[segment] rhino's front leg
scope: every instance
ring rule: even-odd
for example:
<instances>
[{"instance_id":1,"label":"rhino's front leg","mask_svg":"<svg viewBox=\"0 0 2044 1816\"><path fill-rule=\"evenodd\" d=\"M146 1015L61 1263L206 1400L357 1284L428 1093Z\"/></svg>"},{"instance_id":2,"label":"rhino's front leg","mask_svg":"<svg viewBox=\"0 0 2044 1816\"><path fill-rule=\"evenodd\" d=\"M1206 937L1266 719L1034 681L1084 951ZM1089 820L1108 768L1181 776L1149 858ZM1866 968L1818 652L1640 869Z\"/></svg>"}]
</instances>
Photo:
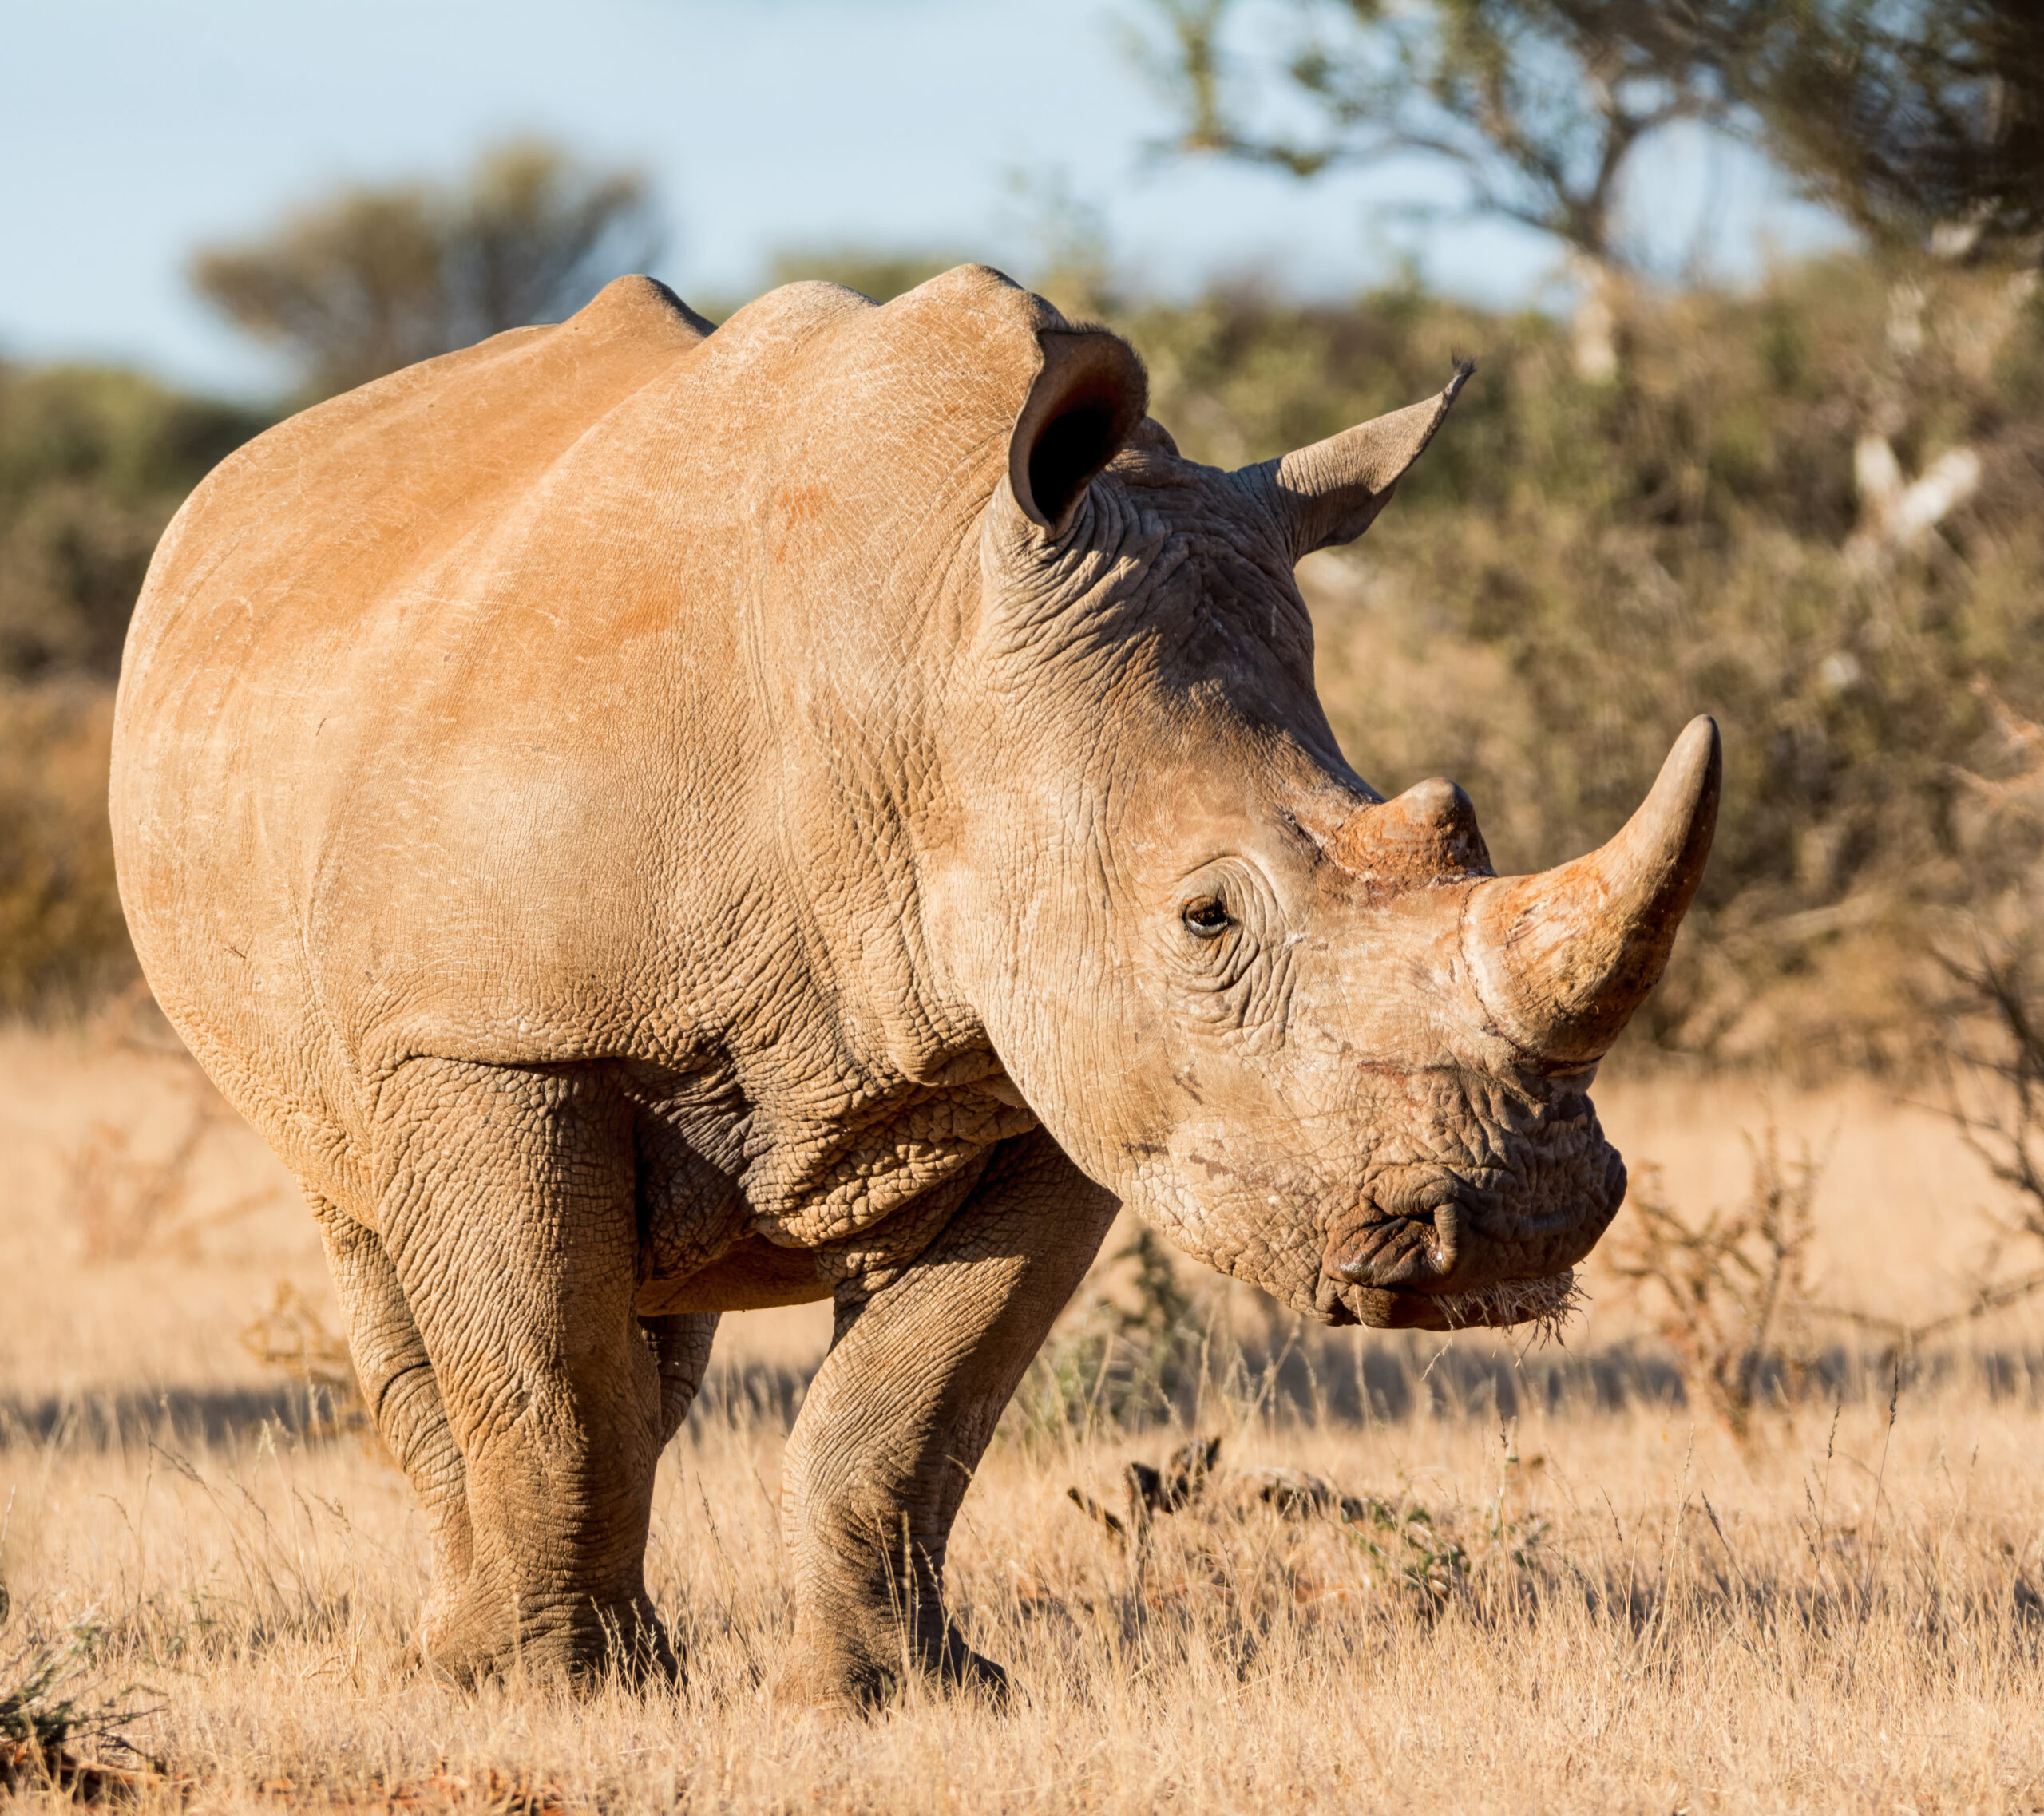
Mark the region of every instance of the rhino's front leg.
<instances>
[{"instance_id":1,"label":"rhino's front leg","mask_svg":"<svg viewBox=\"0 0 2044 1816\"><path fill-rule=\"evenodd\" d=\"M584 1677L601 1669L621 1645L627 1665L644 1658L671 1669L672 1658L644 1589L643 1568L656 1461L683 1397L676 1379L707 1356L707 1319L649 1332L635 1316L636 1227L631 1110L602 1069L493 1067L434 1059L412 1062L385 1086L381 1104L387 1176L380 1205L382 1243L422 1341L460 1463L470 1557L458 1590L434 1601L423 1641L433 1664L465 1680L517 1666L544 1676Z\"/></svg>"},{"instance_id":2,"label":"rhino's front leg","mask_svg":"<svg viewBox=\"0 0 2044 1816\"><path fill-rule=\"evenodd\" d=\"M1115 1200L1081 1174L1040 1131L1004 1143L944 1232L913 1264L849 1283L838 1292L834 1344L809 1391L789 1441L782 1517L794 1600L794 1646L778 1687L785 1701L870 1704L910 1668L999 1691L1006 1681L999 1668L972 1652L949 1619L941 1596L948 1536L963 1495L1002 1410L1056 1317L1088 1268L1117 1209Z\"/></svg>"}]
</instances>

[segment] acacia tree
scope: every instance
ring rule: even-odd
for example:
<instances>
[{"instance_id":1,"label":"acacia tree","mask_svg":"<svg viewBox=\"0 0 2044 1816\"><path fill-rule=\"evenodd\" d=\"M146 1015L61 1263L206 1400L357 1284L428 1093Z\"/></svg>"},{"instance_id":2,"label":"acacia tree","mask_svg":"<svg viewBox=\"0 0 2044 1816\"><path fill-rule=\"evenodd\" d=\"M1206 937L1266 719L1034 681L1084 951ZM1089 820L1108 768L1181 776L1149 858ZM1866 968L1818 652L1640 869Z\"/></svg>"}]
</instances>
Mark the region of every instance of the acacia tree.
<instances>
[{"instance_id":1,"label":"acacia tree","mask_svg":"<svg viewBox=\"0 0 2044 1816\"><path fill-rule=\"evenodd\" d=\"M1733 77L1770 152L1810 192L1879 243L1947 259L2011 258L2034 264L2044 236L2044 9L2034 0L1787 0Z\"/></svg>"},{"instance_id":2,"label":"acacia tree","mask_svg":"<svg viewBox=\"0 0 2044 1816\"><path fill-rule=\"evenodd\" d=\"M1442 160L1463 175L1473 210L1512 220L1552 238L1566 249L1582 283L1576 357L1586 376L1609 376L1617 367L1613 336L1617 294L1634 263L1620 228L1618 204L1631 155L1646 139L1680 120L1721 124L1741 105L1727 73L1743 64L1768 26L1769 0L1294 0L1290 35L1262 68L1232 54L1226 39L1238 0L1155 0L1165 40L1151 55L1180 113L1178 147L1275 166L1300 177L1417 154ZM1274 104L1301 124L1268 125Z\"/></svg>"},{"instance_id":3,"label":"acacia tree","mask_svg":"<svg viewBox=\"0 0 2044 1816\"><path fill-rule=\"evenodd\" d=\"M252 336L285 350L299 369L304 396L327 396L499 331L570 314L611 277L652 262L660 240L646 181L636 172L589 171L546 143L521 140L487 151L460 186L419 184L355 188L294 213L269 235L241 245L202 249L192 260L192 280L206 301Z\"/></svg>"}]
</instances>

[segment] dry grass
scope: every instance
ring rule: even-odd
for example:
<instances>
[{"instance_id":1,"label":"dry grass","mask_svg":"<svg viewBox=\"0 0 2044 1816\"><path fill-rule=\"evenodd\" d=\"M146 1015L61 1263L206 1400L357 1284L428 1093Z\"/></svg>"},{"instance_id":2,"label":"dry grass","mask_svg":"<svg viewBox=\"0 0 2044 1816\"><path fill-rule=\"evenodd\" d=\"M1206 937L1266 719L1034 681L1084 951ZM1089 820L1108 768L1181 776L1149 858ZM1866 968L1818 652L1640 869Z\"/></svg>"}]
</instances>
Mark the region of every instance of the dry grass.
<instances>
[{"instance_id":1,"label":"dry grass","mask_svg":"<svg viewBox=\"0 0 2044 1816\"><path fill-rule=\"evenodd\" d=\"M1176 1428L1017 1415L996 1443L961 1520L953 1585L976 1643L1013 1667L1020 1694L1006 1719L919 1692L867 1723L783 1714L763 1697L788 1630L774 1505L786 1403L828 1330L819 1310L730 1319L706 1399L662 1466L648 1577L690 1655L685 1690L570 1701L514 1683L471 1698L406 1678L401 1660L424 1589L426 1537L402 1481L358 1442L307 1438L301 1391L237 1340L283 1279L331 1318L308 1219L276 1202L135 1260L89 1261L81 1233L57 1221L65 1161L94 1118L124 1118L138 1157L170 1153L180 1136L178 1090L153 1060L19 1034L0 1036L0 1138L14 1161L0 1229L10 1315L0 1323L1 1569L11 1594L0 1658L60 1656L84 1755L96 1707L152 1710L121 1727L161 1771L138 1792L143 1806L843 1810L1064 1810L2036 1809L2044 1796L2044 1403L2034 1390L2033 1310L1987 1326L1889 1399L1844 1368L1838 1395L1756 1407L1745 1445L1670 1399L1671 1377L1607 1272L1590 1271L1594 1308L1562 1351L1519 1352L1491 1334L1420 1341L1297 1333L1233 1291L1199 1299L1201 1395ZM1834 1153L1815 1197L1808 1264L1826 1294L1912 1312L1963 1296L1969 1246L1989 1239L1993 1185L1935 1119L1853 1091L1772 1101L1778 1126ZM1659 1082L1604 1094L1613 1132L1692 1218L1743 1193L1758 1102L1729 1088ZM1190 1503L1117 1537L1067 1494L1120 1505L1128 1462L1161 1463L1191 1427L1223 1440L1217 1470ZM191 1163L190 1215L263 1188L272 1165L239 1130L222 1130ZM1270 1493L1277 1470L1310 1472L1332 1494Z\"/></svg>"}]
</instances>

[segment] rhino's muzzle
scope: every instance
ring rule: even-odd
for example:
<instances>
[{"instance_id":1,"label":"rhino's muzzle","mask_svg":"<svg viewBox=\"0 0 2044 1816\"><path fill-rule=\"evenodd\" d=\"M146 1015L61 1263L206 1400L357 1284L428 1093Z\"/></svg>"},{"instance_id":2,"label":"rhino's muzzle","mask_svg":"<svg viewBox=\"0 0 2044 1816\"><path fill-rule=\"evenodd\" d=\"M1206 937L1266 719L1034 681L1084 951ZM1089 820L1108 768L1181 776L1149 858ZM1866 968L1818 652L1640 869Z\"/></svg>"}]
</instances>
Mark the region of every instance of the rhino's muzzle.
<instances>
[{"instance_id":1,"label":"rhino's muzzle","mask_svg":"<svg viewBox=\"0 0 2044 1816\"><path fill-rule=\"evenodd\" d=\"M1448 1175L1420 1185L1391 1181L1392 1202L1363 1205L1364 1219L1332 1230L1321 1259L1319 1302L1323 1312L1380 1327L1444 1330L1530 1322L1551 1325L1575 1302L1574 1264L1594 1246L1625 1197L1626 1172L1618 1155L1598 1137L1589 1146L1522 1153L1511 1193Z\"/></svg>"}]
</instances>

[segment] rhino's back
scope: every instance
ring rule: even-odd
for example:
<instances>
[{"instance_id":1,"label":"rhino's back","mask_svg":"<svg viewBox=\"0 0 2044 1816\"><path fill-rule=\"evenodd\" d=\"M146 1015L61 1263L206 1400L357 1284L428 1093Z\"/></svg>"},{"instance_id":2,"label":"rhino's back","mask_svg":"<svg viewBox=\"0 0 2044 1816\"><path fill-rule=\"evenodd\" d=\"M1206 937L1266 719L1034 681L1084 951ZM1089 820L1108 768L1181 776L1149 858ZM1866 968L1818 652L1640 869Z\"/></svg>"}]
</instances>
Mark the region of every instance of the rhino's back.
<instances>
[{"instance_id":1,"label":"rhino's back","mask_svg":"<svg viewBox=\"0 0 2044 1816\"><path fill-rule=\"evenodd\" d=\"M303 1174L345 1185L364 1153L379 1079L414 1055L527 1064L607 1054L694 1069L695 1052L744 1070L747 1039L765 1054L754 1070L799 1107L866 1063L838 1038L848 1003L901 998L912 941L897 916L853 914L856 876L907 853L891 835L913 649L952 639L977 572L974 536L1054 314L994 272L964 267L881 309L834 285L791 285L753 303L710 337L656 286L624 279L568 324L515 334L390 378L283 425L224 465L180 512L153 562L124 659L112 796L122 896L145 971L167 1012L230 1096Z\"/></svg>"}]
</instances>

